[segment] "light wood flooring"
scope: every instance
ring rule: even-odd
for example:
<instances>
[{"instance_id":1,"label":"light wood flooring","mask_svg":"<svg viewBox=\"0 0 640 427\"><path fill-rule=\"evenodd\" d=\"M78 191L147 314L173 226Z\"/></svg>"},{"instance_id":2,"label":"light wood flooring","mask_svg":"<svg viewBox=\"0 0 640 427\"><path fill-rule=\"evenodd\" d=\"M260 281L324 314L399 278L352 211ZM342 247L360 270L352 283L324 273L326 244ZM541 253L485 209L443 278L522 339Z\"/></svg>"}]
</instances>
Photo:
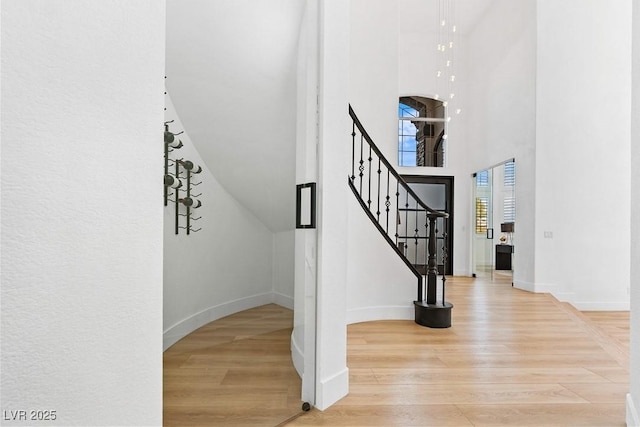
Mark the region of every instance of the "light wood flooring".
<instances>
[{"instance_id":1,"label":"light wood flooring","mask_svg":"<svg viewBox=\"0 0 640 427\"><path fill-rule=\"evenodd\" d=\"M452 327L445 329L426 329L410 321L382 321L348 325L348 366L350 370L350 394L324 412L313 410L289 422L287 426L574 426L623 427L625 423L625 395L628 390L628 362L629 312L580 312L546 294L533 294L512 288L508 277L496 276L495 280L454 277L447 281L447 300L454 304ZM292 312L277 306L269 305L214 322L190 335L165 352L165 426L275 426L298 412L300 384L290 362L289 340ZM263 346L241 342L263 340ZM225 322L235 319L241 323L235 326Z\"/></svg>"},{"instance_id":2,"label":"light wood flooring","mask_svg":"<svg viewBox=\"0 0 640 427\"><path fill-rule=\"evenodd\" d=\"M301 381L292 365L290 347L290 340L293 323L293 311L273 304L269 304L217 320L195 331L166 350L164 354L163 391L163 425L177 427L202 426L275 426L301 411Z\"/></svg>"}]
</instances>

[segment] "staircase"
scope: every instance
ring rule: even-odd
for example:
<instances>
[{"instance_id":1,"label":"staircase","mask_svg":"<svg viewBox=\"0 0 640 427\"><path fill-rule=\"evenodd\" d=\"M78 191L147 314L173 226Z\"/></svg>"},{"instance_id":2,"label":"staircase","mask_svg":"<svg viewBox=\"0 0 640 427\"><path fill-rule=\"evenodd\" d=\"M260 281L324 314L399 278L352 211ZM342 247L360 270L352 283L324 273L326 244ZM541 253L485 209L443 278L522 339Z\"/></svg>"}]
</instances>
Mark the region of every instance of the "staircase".
<instances>
[{"instance_id":1,"label":"staircase","mask_svg":"<svg viewBox=\"0 0 640 427\"><path fill-rule=\"evenodd\" d=\"M352 120L351 145L351 170L348 179L348 184L365 213L386 241L417 278L417 298L414 302L415 314L415 322L423 326L438 328L450 327L452 304L445 301L445 288L446 278L443 271L440 287L438 284L438 263L446 264L447 249L442 242L439 261L437 248L438 240L446 242L444 233L438 238L439 231L436 224L447 220L448 213L432 209L423 202L391 165L372 140L357 117L350 105L349 114Z\"/></svg>"}]
</instances>

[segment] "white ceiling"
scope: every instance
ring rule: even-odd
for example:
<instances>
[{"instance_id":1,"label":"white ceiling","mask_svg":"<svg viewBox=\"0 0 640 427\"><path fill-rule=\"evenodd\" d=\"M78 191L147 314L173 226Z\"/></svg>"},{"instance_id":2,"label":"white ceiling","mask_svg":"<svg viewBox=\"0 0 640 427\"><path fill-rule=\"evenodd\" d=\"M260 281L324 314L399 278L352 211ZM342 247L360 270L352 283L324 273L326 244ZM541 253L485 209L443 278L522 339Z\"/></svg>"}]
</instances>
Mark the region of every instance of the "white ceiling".
<instances>
[{"instance_id":1,"label":"white ceiling","mask_svg":"<svg viewBox=\"0 0 640 427\"><path fill-rule=\"evenodd\" d=\"M203 159L218 181L241 203L274 232L289 230L294 227L295 151L295 61L298 34L305 0L167 0L166 59L167 87L181 120ZM439 0L399 0L400 32L436 31ZM455 14L461 34L469 32L493 0L450 0L455 6Z\"/></svg>"},{"instance_id":2,"label":"white ceiling","mask_svg":"<svg viewBox=\"0 0 640 427\"><path fill-rule=\"evenodd\" d=\"M399 0L400 33L409 33L414 32L418 33L435 32L437 27L442 6L446 1L450 6L451 16L460 34L467 34L472 31L476 24L482 17L494 0Z\"/></svg>"},{"instance_id":3,"label":"white ceiling","mask_svg":"<svg viewBox=\"0 0 640 427\"><path fill-rule=\"evenodd\" d=\"M304 0L272 0L266 1L244 0L167 0L167 53L166 58L167 88L186 129L208 167L225 188L274 232L293 229L295 200L295 62L297 41Z\"/></svg>"}]
</instances>

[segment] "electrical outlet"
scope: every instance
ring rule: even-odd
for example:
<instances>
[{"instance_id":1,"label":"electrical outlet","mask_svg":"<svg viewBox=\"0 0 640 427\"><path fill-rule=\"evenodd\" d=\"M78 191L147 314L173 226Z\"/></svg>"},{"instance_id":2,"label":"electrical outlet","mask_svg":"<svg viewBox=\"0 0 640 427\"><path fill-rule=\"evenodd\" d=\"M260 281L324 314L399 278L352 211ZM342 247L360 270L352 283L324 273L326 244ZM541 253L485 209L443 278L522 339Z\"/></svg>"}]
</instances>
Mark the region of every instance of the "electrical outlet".
<instances>
[{"instance_id":1,"label":"electrical outlet","mask_svg":"<svg viewBox=\"0 0 640 427\"><path fill-rule=\"evenodd\" d=\"M544 238L553 238L553 232L551 231L544 231Z\"/></svg>"}]
</instances>

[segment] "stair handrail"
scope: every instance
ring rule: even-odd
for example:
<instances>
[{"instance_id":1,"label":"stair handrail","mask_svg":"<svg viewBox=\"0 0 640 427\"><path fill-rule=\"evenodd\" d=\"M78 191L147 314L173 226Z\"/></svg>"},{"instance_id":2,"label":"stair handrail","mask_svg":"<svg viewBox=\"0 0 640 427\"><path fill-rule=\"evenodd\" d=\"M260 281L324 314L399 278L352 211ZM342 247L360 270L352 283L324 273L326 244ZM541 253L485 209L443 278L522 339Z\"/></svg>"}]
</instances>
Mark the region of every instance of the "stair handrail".
<instances>
[{"instance_id":1,"label":"stair handrail","mask_svg":"<svg viewBox=\"0 0 640 427\"><path fill-rule=\"evenodd\" d=\"M349 114L352 119L354 124L359 130L372 149L391 173L399 182L402 187L428 212L438 217L444 218L448 218L448 213L435 210L424 203L420 198L410 187L402 177L395 169L382 153L375 143L373 141L355 113L351 105L349 105ZM351 178L354 179L354 170L352 169L352 173ZM352 167L353 167L354 163L352 163Z\"/></svg>"},{"instance_id":2,"label":"stair handrail","mask_svg":"<svg viewBox=\"0 0 640 427\"><path fill-rule=\"evenodd\" d=\"M374 225L416 277L418 281L417 300L413 303L428 308L437 304L437 272L436 223L438 218L448 218L449 214L431 208L416 194L386 158L374 142L358 118L353 109L349 104L349 114L352 120L352 167L351 173L348 177L348 184L362 208ZM389 234L390 208L391 204L390 189L391 175L395 179L396 213L394 214L396 222L395 243ZM386 231L381 224L381 209L382 163L386 168L386 193L384 204L386 208ZM407 232L401 250L400 246L398 225L401 220L400 210L405 212L405 228ZM423 268L426 272L417 271L419 240L425 240L426 244L423 251L424 261ZM418 222L419 212L424 212L426 222L424 226L428 233L423 236L420 235ZM414 236L409 236L407 227L410 219L408 212L415 212ZM407 255L409 239L414 240L415 266L410 260ZM374 184L377 191L377 210L374 215L372 208L371 191ZM377 182L372 185L373 169L373 152L378 160L377 171ZM360 134L360 161L356 162L356 127ZM368 199L365 203L364 197L364 171L367 171ZM442 280L442 306L451 306L444 300L445 294L444 284L446 279L443 271ZM400 186L406 192L404 209L400 207ZM359 163L358 169L360 180L359 189L356 188L356 163ZM367 168L365 164L364 140L368 146ZM446 250L443 246L443 257L447 256ZM409 196L411 196L413 204L409 205ZM426 287L422 276L427 278ZM427 297L425 301L425 290Z\"/></svg>"}]
</instances>

